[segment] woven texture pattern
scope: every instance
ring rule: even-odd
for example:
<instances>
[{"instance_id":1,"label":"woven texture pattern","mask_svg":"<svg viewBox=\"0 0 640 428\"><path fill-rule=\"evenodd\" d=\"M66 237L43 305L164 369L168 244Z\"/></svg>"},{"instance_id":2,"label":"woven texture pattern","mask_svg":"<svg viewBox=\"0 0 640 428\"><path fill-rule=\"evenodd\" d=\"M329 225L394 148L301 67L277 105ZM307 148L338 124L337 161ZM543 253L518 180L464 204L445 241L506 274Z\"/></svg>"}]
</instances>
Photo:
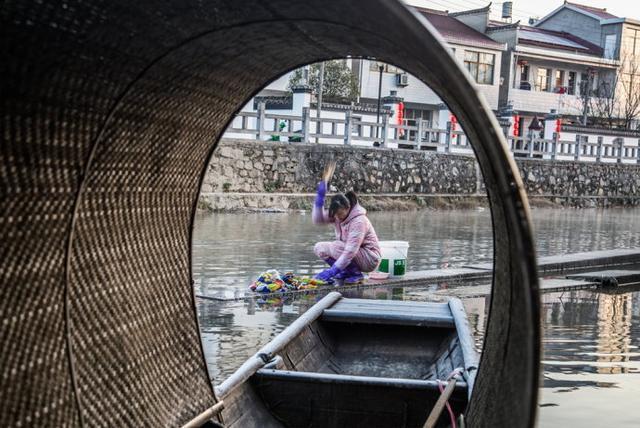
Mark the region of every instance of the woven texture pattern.
<instances>
[{"instance_id":1,"label":"woven texture pattern","mask_svg":"<svg viewBox=\"0 0 640 428\"><path fill-rule=\"evenodd\" d=\"M95 1L37 2L12 0L0 8L0 76L2 112L0 255L1 294L0 415L7 426L179 426L215 403L202 353L191 286L190 233L201 177L217 141L233 114L265 84L292 68L321 59L349 56L372 56L401 66L437 89L464 123L475 123L467 132L477 143L478 155L494 206L509 203L494 219L504 240L498 267L507 272L496 289L519 287L523 301L505 301L513 311L504 311L501 321L522 317L521 329L534 328L530 336L517 329L501 338L487 332L486 341L494 343L493 349L522 349L507 365L526 369L509 371L511 391L503 388L500 378L481 373L479 384L485 392L505 390L495 401L508 410L508 400L535 400L537 341L529 292L533 256L519 264L507 262L510 254L530 245L525 212L513 209L524 205L517 176L496 142L497 127L491 127L485 110L465 111L456 100L471 90L464 72L442 74L437 59L445 51L401 4L385 0L241 1ZM485 422L496 426L506 417L529 423L533 411L528 406L514 414L497 413Z\"/></svg>"}]
</instances>

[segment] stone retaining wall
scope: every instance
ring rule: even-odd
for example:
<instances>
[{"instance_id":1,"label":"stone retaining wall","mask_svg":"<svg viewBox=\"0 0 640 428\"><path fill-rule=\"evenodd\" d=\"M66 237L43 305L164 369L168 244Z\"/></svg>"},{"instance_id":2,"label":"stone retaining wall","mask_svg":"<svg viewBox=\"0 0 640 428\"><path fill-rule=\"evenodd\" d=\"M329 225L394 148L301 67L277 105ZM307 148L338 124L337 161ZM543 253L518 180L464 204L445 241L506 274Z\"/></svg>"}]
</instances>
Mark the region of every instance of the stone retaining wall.
<instances>
[{"instance_id":1,"label":"stone retaining wall","mask_svg":"<svg viewBox=\"0 0 640 428\"><path fill-rule=\"evenodd\" d=\"M353 190L362 196L369 195L374 200L378 197L391 200L396 196L404 201L416 200L416 208L439 205L431 203L435 196L447 200L461 201L466 197L475 201L484 193L483 183L474 157L421 151L312 144L226 140L221 142L212 159L202 187L201 206L211 210L267 209L307 209L324 166L331 158L337 161L336 173L331 183L333 191ZM616 164L519 159L517 161L530 198L537 200L544 199L558 204L580 206L640 205L640 166ZM428 203L420 203L420 198ZM392 203L380 207L390 207Z\"/></svg>"},{"instance_id":2,"label":"stone retaining wall","mask_svg":"<svg viewBox=\"0 0 640 428\"><path fill-rule=\"evenodd\" d=\"M305 193L314 191L325 164L332 159L336 159L337 167L331 184L339 191L353 190L359 193L409 193L464 194L476 192L476 164L474 159L468 156L446 155L406 150L361 148L356 146L342 146L294 143L277 143L233 140L222 142L212 160L202 189L203 193L233 192L254 193Z\"/></svg>"}]
</instances>

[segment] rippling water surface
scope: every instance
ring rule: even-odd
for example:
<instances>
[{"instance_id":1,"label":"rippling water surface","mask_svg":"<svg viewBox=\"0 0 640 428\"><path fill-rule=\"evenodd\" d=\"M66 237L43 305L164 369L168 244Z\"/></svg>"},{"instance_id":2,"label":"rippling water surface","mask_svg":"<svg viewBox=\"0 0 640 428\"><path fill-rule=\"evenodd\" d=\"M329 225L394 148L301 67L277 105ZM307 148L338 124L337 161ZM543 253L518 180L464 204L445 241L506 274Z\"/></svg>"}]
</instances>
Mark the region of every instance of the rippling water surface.
<instances>
[{"instance_id":1,"label":"rippling water surface","mask_svg":"<svg viewBox=\"0 0 640 428\"><path fill-rule=\"evenodd\" d=\"M633 426L640 426L640 306L640 292L613 295L583 291L547 294L543 296L544 344L542 395L540 399L540 426ZM324 267L312 254L313 242L332 239L331 228L312 226L309 214L215 214L197 218L194 234L193 264L196 292L204 294L229 296L245 290L249 282L260 272L268 268L289 269L309 274ZM410 240L409 268L413 270L453 267L492 260L492 229L488 211L421 211L423 212L373 213L369 216L382 240ZM198 300L198 309L206 358L211 375L218 384L259 348L265 344L315 302L320 296L302 296L293 301L280 299L225 302ZM640 210L575 210L535 209L533 218L539 256L619 248L640 247ZM372 289L348 293L356 297L391 299L433 299L432 292L449 284L433 284L423 289ZM464 299L479 344L481 343L488 302L485 298Z\"/></svg>"}]
</instances>

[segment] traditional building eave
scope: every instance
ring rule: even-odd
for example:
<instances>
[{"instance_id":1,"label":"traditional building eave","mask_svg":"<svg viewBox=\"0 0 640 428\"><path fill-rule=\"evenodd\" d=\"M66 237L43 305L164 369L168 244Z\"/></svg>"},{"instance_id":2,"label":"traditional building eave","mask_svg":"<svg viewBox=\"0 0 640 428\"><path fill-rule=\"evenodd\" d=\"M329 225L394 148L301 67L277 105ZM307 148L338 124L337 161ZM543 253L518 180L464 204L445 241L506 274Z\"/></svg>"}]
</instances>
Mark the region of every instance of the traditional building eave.
<instances>
[{"instance_id":1,"label":"traditional building eave","mask_svg":"<svg viewBox=\"0 0 640 428\"><path fill-rule=\"evenodd\" d=\"M625 24L640 25L640 20L635 19L631 18L618 18L614 19L609 19L601 20L601 25L606 25Z\"/></svg>"},{"instance_id":2,"label":"traditional building eave","mask_svg":"<svg viewBox=\"0 0 640 428\"><path fill-rule=\"evenodd\" d=\"M485 49L497 51L498 52L507 50L507 43L502 44L495 42L495 44L486 44L482 43L474 42L464 39L459 39L455 37L451 36L445 37L445 41L451 45L466 47L472 47Z\"/></svg>"},{"instance_id":3,"label":"traditional building eave","mask_svg":"<svg viewBox=\"0 0 640 428\"><path fill-rule=\"evenodd\" d=\"M492 2L490 2L487 6L480 8L469 10L457 12L449 13L448 15L452 17L462 16L466 15L470 15L489 12L492 4Z\"/></svg>"},{"instance_id":4,"label":"traditional building eave","mask_svg":"<svg viewBox=\"0 0 640 428\"><path fill-rule=\"evenodd\" d=\"M519 28L521 21L519 20L514 23L502 25L500 26L488 27L486 31L486 33L510 30Z\"/></svg>"},{"instance_id":5,"label":"traditional building eave","mask_svg":"<svg viewBox=\"0 0 640 428\"><path fill-rule=\"evenodd\" d=\"M566 51L557 51L526 46L518 45L514 51L514 55L525 55L531 57L562 62L566 62L586 65L591 66L596 66L602 68L616 69L620 64L621 61L594 56L580 54L570 53Z\"/></svg>"}]
</instances>

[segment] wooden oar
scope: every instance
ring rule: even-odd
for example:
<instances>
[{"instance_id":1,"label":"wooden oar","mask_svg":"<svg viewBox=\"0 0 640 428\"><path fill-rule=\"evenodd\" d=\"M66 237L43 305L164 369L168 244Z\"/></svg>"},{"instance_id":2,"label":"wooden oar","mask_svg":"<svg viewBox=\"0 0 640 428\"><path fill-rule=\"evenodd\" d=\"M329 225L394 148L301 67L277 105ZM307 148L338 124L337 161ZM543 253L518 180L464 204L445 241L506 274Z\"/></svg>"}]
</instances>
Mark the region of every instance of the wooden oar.
<instances>
[{"instance_id":1,"label":"wooden oar","mask_svg":"<svg viewBox=\"0 0 640 428\"><path fill-rule=\"evenodd\" d=\"M336 161L334 160L330 160L325 166L322 176L322 180L326 183L328 184L331 179L332 178L335 171L336 165Z\"/></svg>"},{"instance_id":2,"label":"wooden oar","mask_svg":"<svg viewBox=\"0 0 640 428\"><path fill-rule=\"evenodd\" d=\"M200 427L209 420L218 414L224 409L224 405L223 401L218 401L215 405L209 408L195 418L183 425L182 428L196 428Z\"/></svg>"},{"instance_id":3,"label":"wooden oar","mask_svg":"<svg viewBox=\"0 0 640 428\"><path fill-rule=\"evenodd\" d=\"M455 388L456 384L456 380L457 376L455 376L451 379L450 379L446 387L435 404L424 425L423 428L431 428L435 427L436 423L440 416L448 400L452 394Z\"/></svg>"}]
</instances>

